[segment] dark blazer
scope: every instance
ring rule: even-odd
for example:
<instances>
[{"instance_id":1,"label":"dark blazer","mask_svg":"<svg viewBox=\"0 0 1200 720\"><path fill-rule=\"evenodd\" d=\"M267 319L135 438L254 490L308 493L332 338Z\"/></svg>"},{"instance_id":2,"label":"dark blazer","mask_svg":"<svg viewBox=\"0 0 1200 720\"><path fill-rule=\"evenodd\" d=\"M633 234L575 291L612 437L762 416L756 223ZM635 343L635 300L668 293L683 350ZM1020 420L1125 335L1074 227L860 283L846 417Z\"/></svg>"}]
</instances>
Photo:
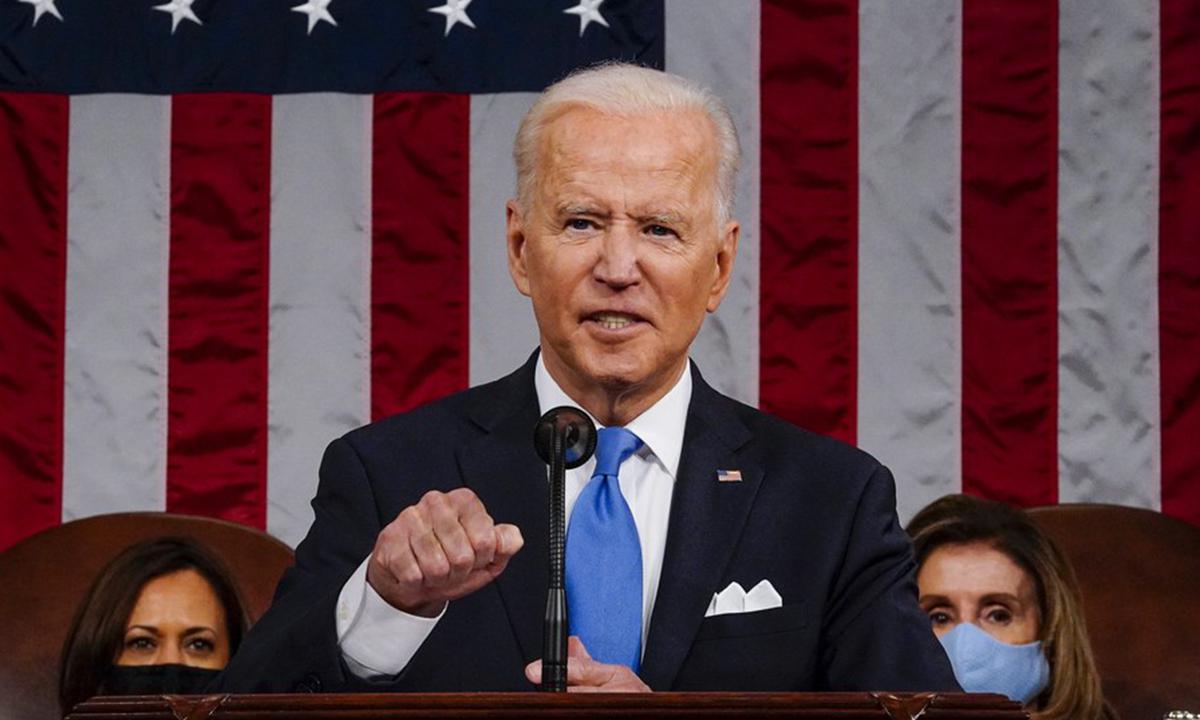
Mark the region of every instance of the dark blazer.
<instances>
[{"instance_id":1,"label":"dark blazer","mask_svg":"<svg viewBox=\"0 0 1200 720\"><path fill-rule=\"evenodd\" d=\"M313 525L279 587L272 607L250 632L218 684L222 690L237 692L345 691L357 689L427 691L508 691L533 689L523 675L524 665L540 656L547 576L547 486L544 467L533 450L532 429L540 413L533 382L536 355L510 376L356 430L330 444L322 463ZM655 690L957 690L951 668L917 603L910 546L896 519L893 480L888 470L860 450L803 430L716 393L693 368L693 392L671 510L663 567L640 675ZM334 609L343 583L370 552L380 529L430 489L446 490L471 487L497 521L519 525L526 543L495 583L453 603L405 670L385 684L361 682L344 667L336 641ZM748 590L765 577L781 593L784 607L747 614L703 617L712 596L735 580ZM742 482L716 482L717 469L740 469Z\"/></svg>"}]
</instances>

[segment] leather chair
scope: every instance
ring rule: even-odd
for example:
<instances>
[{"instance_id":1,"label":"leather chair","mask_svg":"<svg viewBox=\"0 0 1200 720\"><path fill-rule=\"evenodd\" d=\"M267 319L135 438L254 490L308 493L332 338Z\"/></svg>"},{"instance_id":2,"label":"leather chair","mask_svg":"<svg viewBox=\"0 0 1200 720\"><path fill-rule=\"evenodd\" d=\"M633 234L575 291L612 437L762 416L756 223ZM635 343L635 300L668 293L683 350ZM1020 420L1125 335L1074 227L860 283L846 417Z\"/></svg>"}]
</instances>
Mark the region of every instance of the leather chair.
<instances>
[{"instance_id":1,"label":"leather chair","mask_svg":"<svg viewBox=\"0 0 1200 720\"><path fill-rule=\"evenodd\" d=\"M1151 510L1108 505L1082 504L1032 508L1029 515L1058 544L1071 561L1079 581L1088 629L1107 699L1126 720L1160 718L1169 710L1200 711L1200 529Z\"/></svg>"},{"instance_id":2,"label":"leather chair","mask_svg":"<svg viewBox=\"0 0 1200 720\"><path fill-rule=\"evenodd\" d=\"M92 517L70 522L29 537L0 554L0 648L5 655L0 665L0 717L39 720L62 717L56 700L60 653L77 605L101 568L125 547L144 539L168 535L193 537L220 555L234 575L251 621L258 619L268 606L280 576L292 561L293 553L287 545L261 531L225 521L161 513L122 513Z\"/></svg>"}]
</instances>

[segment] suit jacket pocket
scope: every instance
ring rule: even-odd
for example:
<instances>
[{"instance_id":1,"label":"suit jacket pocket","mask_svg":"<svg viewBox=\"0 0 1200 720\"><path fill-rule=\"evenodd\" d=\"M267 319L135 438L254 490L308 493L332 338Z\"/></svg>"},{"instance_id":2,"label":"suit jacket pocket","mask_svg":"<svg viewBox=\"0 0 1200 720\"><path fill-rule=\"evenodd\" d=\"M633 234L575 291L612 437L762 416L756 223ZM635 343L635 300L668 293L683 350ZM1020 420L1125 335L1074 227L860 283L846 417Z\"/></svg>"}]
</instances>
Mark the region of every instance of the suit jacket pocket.
<instances>
[{"instance_id":1,"label":"suit jacket pocket","mask_svg":"<svg viewBox=\"0 0 1200 720\"><path fill-rule=\"evenodd\" d=\"M793 603L770 609L744 613L734 613L712 616L703 620L698 631L696 642L728 638L775 634L801 629L808 623L803 604Z\"/></svg>"},{"instance_id":2,"label":"suit jacket pocket","mask_svg":"<svg viewBox=\"0 0 1200 720\"><path fill-rule=\"evenodd\" d=\"M703 619L696 638L671 688L675 690L771 691L813 690L816 686L814 674L818 628L815 621L811 622L803 604L786 604L779 608L748 613L719 615Z\"/></svg>"}]
</instances>

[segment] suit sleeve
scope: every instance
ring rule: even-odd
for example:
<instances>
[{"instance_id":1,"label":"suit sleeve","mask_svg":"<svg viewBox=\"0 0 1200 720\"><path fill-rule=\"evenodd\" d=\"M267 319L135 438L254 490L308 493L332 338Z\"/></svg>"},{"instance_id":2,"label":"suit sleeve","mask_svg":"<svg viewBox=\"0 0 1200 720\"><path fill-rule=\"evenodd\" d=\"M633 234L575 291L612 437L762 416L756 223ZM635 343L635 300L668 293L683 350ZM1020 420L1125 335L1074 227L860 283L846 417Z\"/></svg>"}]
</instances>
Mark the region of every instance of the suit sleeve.
<instances>
[{"instance_id":1,"label":"suit sleeve","mask_svg":"<svg viewBox=\"0 0 1200 720\"><path fill-rule=\"evenodd\" d=\"M216 685L223 692L332 692L379 687L350 674L342 660L334 618L341 587L371 551L381 526L378 509L361 460L345 438L331 442L322 460L317 494L313 501L314 521L307 536L296 549L295 564L283 575L270 608L250 631Z\"/></svg>"},{"instance_id":2,"label":"suit sleeve","mask_svg":"<svg viewBox=\"0 0 1200 720\"><path fill-rule=\"evenodd\" d=\"M918 607L911 546L896 517L894 480L886 467L877 466L862 490L845 550L842 567L830 599L829 618L822 631L822 665L827 675L824 685L844 690L877 691L960 691L947 658L931 630L928 617Z\"/></svg>"}]
</instances>

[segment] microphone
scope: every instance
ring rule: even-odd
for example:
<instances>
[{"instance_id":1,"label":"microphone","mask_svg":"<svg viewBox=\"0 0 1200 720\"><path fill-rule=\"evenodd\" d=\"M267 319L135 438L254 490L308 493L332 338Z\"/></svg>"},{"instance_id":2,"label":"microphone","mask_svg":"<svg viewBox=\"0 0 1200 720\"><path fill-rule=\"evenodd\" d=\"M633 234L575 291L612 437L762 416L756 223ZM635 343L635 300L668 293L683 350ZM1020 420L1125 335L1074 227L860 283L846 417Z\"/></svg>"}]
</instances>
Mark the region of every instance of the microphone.
<instances>
[{"instance_id":1,"label":"microphone","mask_svg":"<svg viewBox=\"0 0 1200 720\"><path fill-rule=\"evenodd\" d=\"M539 456L549 467L550 490L549 555L549 585L544 625L542 679L541 690L551 692L565 692L567 684L567 641L569 633L564 579L565 551L565 470L581 466L595 453L597 434L594 424L582 410L568 406L561 406L550 410L540 418L534 430L534 445Z\"/></svg>"}]
</instances>

